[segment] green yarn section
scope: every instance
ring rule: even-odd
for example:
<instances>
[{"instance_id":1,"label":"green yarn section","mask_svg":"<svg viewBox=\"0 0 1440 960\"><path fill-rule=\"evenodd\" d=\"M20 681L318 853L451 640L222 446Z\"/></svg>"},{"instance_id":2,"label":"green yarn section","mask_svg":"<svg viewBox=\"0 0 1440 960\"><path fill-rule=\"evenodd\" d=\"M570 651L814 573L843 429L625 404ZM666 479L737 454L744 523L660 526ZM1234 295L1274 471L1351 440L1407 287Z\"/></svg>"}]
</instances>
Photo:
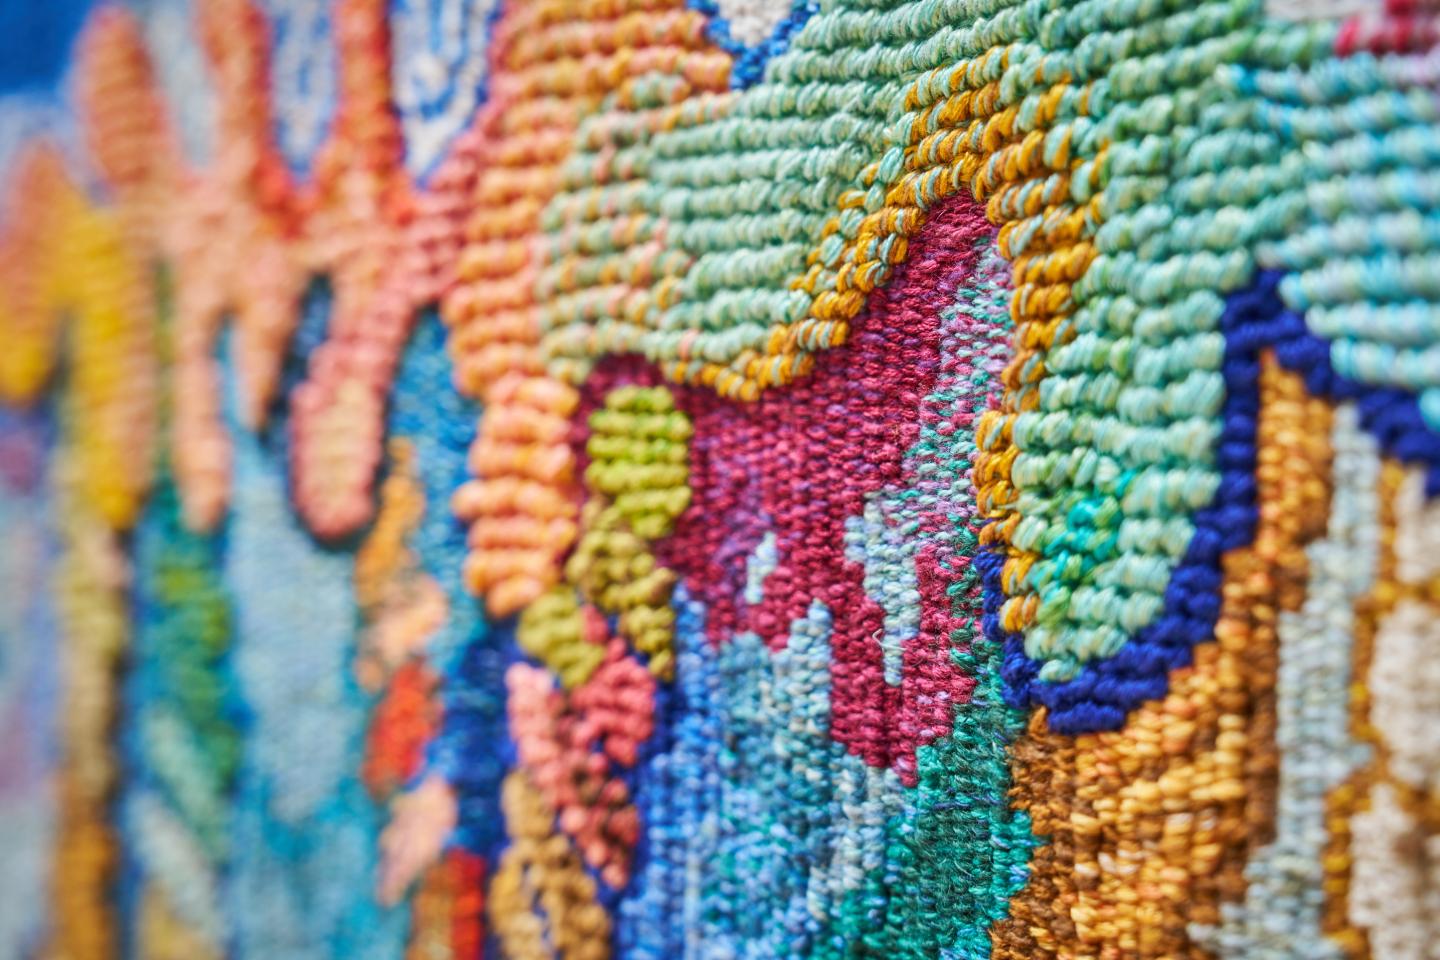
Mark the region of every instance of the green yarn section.
<instances>
[{"instance_id":1,"label":"green yarn section","mask_svg":"<svg viewBox=\"0 0 1440 960\"><path fill-rule=\"evenodd\" d=\"M184 525L177 489L166 464L136 535L134 609L136 617L127 722L131 771L123 806L126 834L139 879L161 891L174 914L209 948L222 949L230 926L221 902L221 881L232 855L233 794L242 747L228 660L232 636L230 603L221 578L222 539L192 533Z\"/></svg>"},{"instance_id":2,"label":"green yarn section","mask_svg":"<svg viewBox=\"0 0 1440 960\"><path fill-rule=\"evenodd\" d=\"M844 942L863 945L863 950L818 955L982 960L990 956L990 927L1008 914L1008 901L1026 884L1030 852L1040 841L1032 834L1028 815L1009 806L1008 746L1024 729L1024 713L1005 705L1001 694L1000 653L976 622L955 634L957 665L978 680L970 702L958 707L952 733L917 751L918 786L906 794L905 812L887 823L887 867L867 875L860 889L849 896L836 923ZM971 569L947 589L956 600L979 591L978 573Z\"/></svg>"},{"instance_id":3,"label":"green yarn section","mask_svg":"<svg viewBox=\"0 0 1440 960\"><path fill-rule=\"evenodd\" d=\"M891 900L887 929L893 937L893 955L906 957L985 958L990 955L990 927L1008 914L1008 901L1026 884L1030 854L1039 841L1033 836L1028 814L1008 807L1007 745L1023 730L1023 714L1003 705L1000 689L998 651L977 632L971 648L954 656L963 670L982 678L970 703L959 709L953 734L916 752L920 782L912 802L913 818L892 842L892 854L902 877Z\"/></svg>"},{"instance_id":4,"label":"green yarn section","mask_svg":"<svg viewBox=\"0 0 1440 960\"><path fill-rule=\"evenodd\" d=\"M127 834L140 879L161 889L177 917L210 948L223 949L229 926L221 904L220 883L232 855L233 797L242 751L241 714L229 661L233 641L232 602L223 578L225 543L224 534L198 534L187 528L168 453L170 441L167 415L154 489L134 536L132 613L135 623L126 698L127 749L131 771L122 805ZM154 278L164 351L172 349L172 289L168 272L160 268Z\"/></svg>"},{"instance_id":5,"label":"green yarn section","mask_svg":"<svg viewBox=\"0 0 1440 960\"><path fill-rule=\"evenodd\" d=\"M827 347L834 327L808 318L816 296L833 287L845 249L867 215L882 210L913 149L912 138L954 122L970 150L987 151L985 126L933 109L960 91L998 83L996 110L1014 109L1006 140L1041 137L1040 156L1053 173L996 197L992 215L1009 220L1008 254L1024 258L1055 223L1078 217L1096 257L1072 284L1069 315L1047 340L1033 344L1013 400L1024 412L1015 423L1016 546L1038 556L1015 593L1034 593L1040 601L1024 645L1048 682L1069 679L1083 664L1111 656L1162 612L1164 592L1194 533L1192 515L1211 502L1219 479L1213 465L1223 393L1220 304L1253 275L1253 246L1293 221L1296 205L1280 186L1304 182L1292 162L1277 162L1277 136L1256 122L1253 99L1226 78L1234 64L1302 64L1328 52L1334 26L1264 24L1260 0L963 0L826 4L767 67L763 82L738 93L695 93L679 77L653 76L630 83L585 122L544 219L544 263L537 284L546 360L555 376L582 381L596 358L613 353L639 353L679 376L736 396L743 373L803 322L802 352ZM914 186L920 209L939 199L931 176ZM775 357L763 377L781 379L788 360Z\"/></svg>"},{"instance_id":6,"label":"green yarn section","mask_svg":"<svg viewBox=\"0 0 1440 960\"><path fill-rule=\"evenodd\" d=\"M1078 3L1046 20L1041 37L1062 73L1085 86L1090 116L1073 122L1072 153L1096 162L1098 213L1087 233L1098 255L1072 288L1074 311L1033 361L1044 364L1037 407L1018 416L1013 435L1019 451L1011 476L1020 492L1014 544L1038 555L1025 584L1041 599L1035 621L1024 637L1027 655L1044 662L1041 680L1068 680L1085 663L1115 655L1128 639L1158 618L1169 579L1191 542L1194 512L1210 503L1219 482L1214 460L1224 386L1220 370L1225 344L1217 326L1225 295L1248 283L1254 271L1253 245L1292 221L1293 205L1273 199L1294 170L1279 162L1276 138L1255 128L1252 111L1225 81L1227 65L1259 61L1301 64L1328 51L1334 27L1310 25L1261 29L1257 2L1137 2ZM1071 177L1074 200L1090 199L1085 178Z\"/></svg>"},{"instance_id":7,"label":"green yarn section","mask_svg":"<svg viewBox=\"0 0 1440 960\"><path fill-rule=\"evenodd\" d=\"M794 285L805 276L812 251L837 267L842 235L854 235L862 210L839 211L842 193L864 188L868 173L888 180L887 158L903 154L910 128L899 122L907 87L927 71L947 68L1022 36L1045 4L1032 0L925 0L907 3L832 2L808 20L786 51L767 63L764 81L737 94L693 93L676 77L655 77L630 84L587 120L543 220L545 265L537 285L545 356L554 375L581 381L597 358L612 353L638 353L657 363L690 362L685 379L698 379L697 363L721 364L738 374L780 334L806 318L815 295Z\"/></svg>"},{"instance_id":8,"label":"green yarn section","mask_svg":"<svg viewBox=\"0 0 1440 960\"><path fill-rule=\"evenodd\" d=\"M227 799L238 764L240 744L224 661L231 645L230 608L220 574L220 550L217 538L191 533L183 523L177 489L167 472L157 487L136 544L137 589L135 602L141 618L135 641L139 694L136 730L148 774L212 860L224 859Z\"/></svg>"}]
</instances>

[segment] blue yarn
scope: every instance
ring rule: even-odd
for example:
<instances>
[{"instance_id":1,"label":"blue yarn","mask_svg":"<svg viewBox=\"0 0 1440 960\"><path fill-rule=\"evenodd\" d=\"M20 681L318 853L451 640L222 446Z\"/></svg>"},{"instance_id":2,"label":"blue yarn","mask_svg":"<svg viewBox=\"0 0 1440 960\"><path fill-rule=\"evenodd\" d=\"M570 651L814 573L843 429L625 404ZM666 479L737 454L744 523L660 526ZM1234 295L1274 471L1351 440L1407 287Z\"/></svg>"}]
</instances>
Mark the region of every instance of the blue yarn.
<instances>
[{"instance_id":1,"label":"blue yarn","mask_svg":"<svg viewBox=\"0 0 1440 960\"><path fill-rule=\"evenodd\" d=\"M52 90L58 86L66 71L73 43L95 0L11 0L0 4L0 93Z\"/></svg>"},{"instance_id":2,"label":"blue yarn","mask_svg":"<svg viewBox=\"0 0 1440 960\"><path fill-rule=\"evenodd\" d=\"M690 601L682 585L676 589L672 602L675 611L676 681L656 684L655 732L643 745L634 771L627 776L644 829L635 848L631 883L618 911L614 938L618 955L644 960L659 960L684 954L684 919L666 907L682 898L686 838L700 828L698 792L692 786L701 782L706 728L715 722L708 708L708 689L713 679L715 663L705 655L704 614L702 605Z\"/></svg>"},{"instance_id":3,"label":"blue yarn","mask_svg":"<svg viewBox=\"0 0 1440 960\"><path fill-rule=\"evenodd\" d=\"M289 168L296 174L305 174L333 124L338 103L339 64L335 27L328 12L323 14L312 24L301 17L311 9L326 10L324 5L317 8L290 0L262 0L260 5L271 27L270 79L276 142ZM317 112L313 126L308 127L298 122L309 109ZM291 77L284 68L293 61L298 64L298 71ZM309 37L299 34L306 26L311 26Z\"/></svg>"},{"instance_id":4,"label":"blue yarn","mask_svg":"<svg viewBox=\"0 0 1440 960\"><path fill-rule=\"evenodd\" d=\"M429 49L423 50L406 49L400 32L392 27L393 56L398 70L403 58L416 59L443 49L447 27L440 21L447 11L440 5L418 5L415 0L388 0L391 18L407 14L413 16L422 11L429 14L425 29ZM444 141L445 149L428 161L416 159L409 137L405 143L406 163L420 186L428 184L432 176L444 163L450 145L470 125L475 113L488 97L488 71L477 88L473 109L448 132ZM446 72L449 78L444 91L420 104L415 112L422 120L431 121L443 115L458 92L454 77L458 64L446 61ZM469 18L467 9L459 18L464 35L461 46L467 50L477 46L488 48L505 5L504 0L495 0L485 19L480 37L472 37L468 31ZM483 0L467 0L468 5ZM392 83L400 81L392 75Z\"/></svg>"},{"instance_id":5,"label":"blue yarn","mask_svg":"<svg viewBox=\"0 0 1440 960\"><path fill-rule=\"evenodd\" d=\"M1221 476L1211 505L1195 513L1193 537L1166 590L1162 614L1111 658L1085 665L1074 678L1053 684L1036 678L1042 663L1025 655L1023 635L1006 632L1000 624L1004 555L989 547L975 559L985 584L984 625L988 635L1004 647L1002 673L1007 701L1017 707L1046 706L1050 728L1061 735L1119 729L1132 709L1166 694L1170 671L1191 664L1193 647L1211 639L1220 610L1222 554L1252 544L1257 520L1255 471L1261 353L1270 348L1283 367L1301 376L1311 394L1337 402L1354 401L1363 427L1375 436L1382 450L1397 460L1426 467L1427 495L1440 495L1440 435L1427 427L1417 395L1392 387L1379 387L1342 377L1332 367L1329 343L1309 332L1302 316L1284 305L1279 292L1282 271L1261 271L1250 287L1229 296L1220 323L1227 342L1221 371L1227 388L1215 460Z\"/></svg>"},{"instance_id":6,"label":"blue yarn","mask_svg":"<svg viewBox=\"0 0 1440 960\"><path fill-rule=\"evenodd\" d=\"M706 29L708 40L732 55L733 60L730 78L730 88L739 90L753 85L761 80L767 63L787 50L794 36L820 7L816 0L796 0L791 10L773 29L770 36L760 43L751 47L731 37L729 21L720 15L718 4L713 0L689 0L688 5L709 18Z\"/></svg>"},{"instance_id":7,"label":"blue yarn","mask_svg":"<svg viewBox=\"0 0 1440 960\"><path fill-rule=\"evenodd\" d=\"M476 432L481 408L457 391L435 389L452 378L451 362L445 348L446 328L433 308L421 316L400 363L387 424L389 435L409 441L414 447L426 505L424 517L410 539L411 547L444 592L450 609L444 628L428 643L427 654L443 681L439 693L443 707L441 728L427 750L426 762L416 780L436 771L456 790L460 816L455 842L469 851L485 854L497 850L505 835L499 801L500 783L515 759L505 726L505 671L517 658L513 618L493 625L486 622L477 599L466 590L462 577L467 531L448 506L451 493L467 479L467 453Z\"/></svg>"},{"instance_id":8,"label":"blue yarn","mask_svg":"<svg viewBox=\"0 0 1440 960\"><path fill-rule=\"evenodd\" d=\"M828 922L817 914L825 900L815 901L806 879L829 858L846 813L838 784L848 776L859 782L864 763L829 738L829 613L817 601L795 625L790 646L771 652L754 633L738 634L717 645L705 634L705 609L680 587L675 591L677 672L670 699L656 701L664 721L637 763L635 799L645 824L632 882L619 904L615 937L618 956L659 960L691 954L697 938L715 956L795 957L813 955ZM768 688L793 712L776 720L762 709ZM752 909L756 891L764 891L768 913ZM830 894L838 898L851 891L834 887Z\"/></svg>"},{"instance_id":9,"label":"blue yarn","mask_svg":"<svg viewBox=\"0 0 1440 960\"><path fill-rule=\"evenodd\" d=\"M263 436L255 436L237 422L235 369L227 357L228 421L235 443L234 484L224 576L234 602L236 633L231 660L239 689L247 699L249 721L230 823L233 856L223 881L223 909L234 925L229 951L238 958L284 955L299 960L394 957L402 950L409 915L402 909L383 909L375 902L366 880L374 876L383 811L369 797L359 778L365 723L374 702L355 682L349 667L354 638L351 554L319 544L303 530L283 481L289 441L288 412L282 401ZM327 326L331 300L327 286L318 281L307 293L282 379L289 386L301 376L309 350ZM306 741L305 763L281 762L282 742ZM303 628L294 625L296 595L305 597ZM359 881L335 887L334 876L354 877ZM304 644L296 644L289 630L304 630ZM274 589L282 581L290 592Z\"/></svg>"},{"instance_id":10,"label":"blue yarn","mask_svg":"<svg viewBox=\"0 0 1440 960\"><path fill-rule=\"evenodd\" d=\"M64 547L57 521L55 489L47 480L58 439L57 403L53 392L31 409L0 409L0 442L7 448L0 455L0 528L6 531L7 562L0 565L0 727L13 744L5 774L6 817L0 821L0 841L10 865L39 862L52 849L57 816L53 786L61 759L62 635L56 593L32 585L52 581ZM0 925L0 956L39 956L48 933L49 877L45 872L0 871L0 887L15 905L24 905L12 924Z\"/></svg>"}]
</instances>

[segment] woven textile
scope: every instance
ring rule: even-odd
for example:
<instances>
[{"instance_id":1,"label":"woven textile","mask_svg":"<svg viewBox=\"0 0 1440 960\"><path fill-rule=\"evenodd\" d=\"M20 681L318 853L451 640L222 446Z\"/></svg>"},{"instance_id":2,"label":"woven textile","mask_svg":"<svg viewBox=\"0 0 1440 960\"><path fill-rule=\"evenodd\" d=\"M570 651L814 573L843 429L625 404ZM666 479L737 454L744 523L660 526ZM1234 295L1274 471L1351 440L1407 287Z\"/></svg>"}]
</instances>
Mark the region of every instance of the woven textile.
<instances>
[{"instance_id":1,"label":"woven textile","mask_svg":"<svg viewBox=\"0 0 1440 960\"><path fill-rule=\"evenodd\" d=\"M1440 0L0 0L0 960L782 960L796 958L943 960L1440 960Z\"/></svg>"}]
</instances>

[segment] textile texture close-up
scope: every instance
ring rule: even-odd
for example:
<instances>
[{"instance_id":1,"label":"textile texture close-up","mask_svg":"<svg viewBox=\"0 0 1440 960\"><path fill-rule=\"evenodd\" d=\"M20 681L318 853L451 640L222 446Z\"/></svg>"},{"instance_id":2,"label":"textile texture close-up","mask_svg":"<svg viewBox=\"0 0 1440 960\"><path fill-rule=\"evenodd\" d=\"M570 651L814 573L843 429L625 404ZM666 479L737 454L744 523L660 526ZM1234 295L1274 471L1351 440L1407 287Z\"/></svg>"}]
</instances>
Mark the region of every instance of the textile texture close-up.
<instances>
[{"instance_id":1,"label":"textile texture close-up","mask_svg":"<svg viewBox=\"0 0 1440 960\"><path fill-rule=\"evenodd\" d=\"M1440 0L0 0L0 960L1440 960Z\"/></svg>"}]
</instances>

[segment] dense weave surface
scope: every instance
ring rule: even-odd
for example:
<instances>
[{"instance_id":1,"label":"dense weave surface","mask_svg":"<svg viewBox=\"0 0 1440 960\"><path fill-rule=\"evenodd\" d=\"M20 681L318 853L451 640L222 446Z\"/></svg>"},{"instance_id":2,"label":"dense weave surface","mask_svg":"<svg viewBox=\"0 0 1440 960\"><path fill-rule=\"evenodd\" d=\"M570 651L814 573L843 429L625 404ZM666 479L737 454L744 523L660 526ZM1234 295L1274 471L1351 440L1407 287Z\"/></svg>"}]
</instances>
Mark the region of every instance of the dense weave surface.
<instances>
[{"instance_id":1,"label":"dense weave surface","mask_svg":"<svg viewBox=\"0 0 1440 960\"><path fill-rule=\"evenodd\" d=\"M1440 1L1394 0L0 0L0 954L0 960L517 960L874 958L916 960L1440 960Z\"/></svg>"}]
</instances>

